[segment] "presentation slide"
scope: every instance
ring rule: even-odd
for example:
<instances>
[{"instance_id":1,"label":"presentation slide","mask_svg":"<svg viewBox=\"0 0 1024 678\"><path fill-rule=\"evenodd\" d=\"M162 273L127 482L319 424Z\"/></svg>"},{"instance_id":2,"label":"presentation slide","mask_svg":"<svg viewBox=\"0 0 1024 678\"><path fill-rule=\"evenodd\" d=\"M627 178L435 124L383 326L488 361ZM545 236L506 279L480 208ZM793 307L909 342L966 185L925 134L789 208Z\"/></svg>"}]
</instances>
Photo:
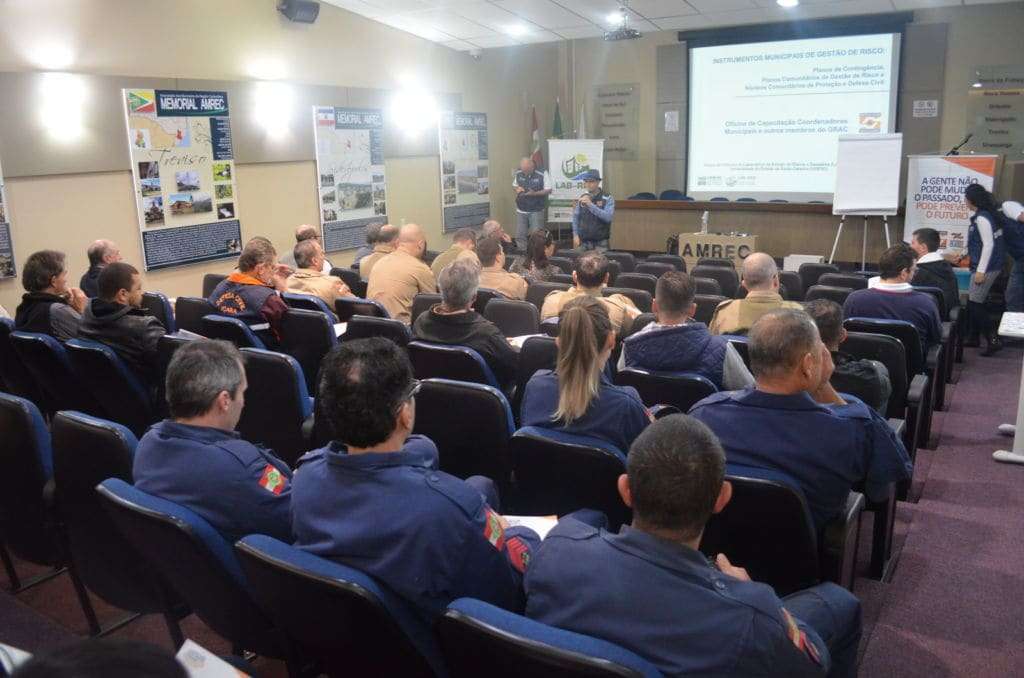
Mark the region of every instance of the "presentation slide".
<instances>
[{"instance_id":1,"label":"presentation slide","mask_svg":"<svg viewBox=\"0 0 1024 678\"><path fill-rule=\"evenodd\" d=\"M722 196L733 200L745 197L761 200L784 199L793 202L820 200L830 203L835 185L835 168L838 136L846 134L878 134L895 132L896 106L900 34L878 34L703 47L690 49L687 194L700 201Z\"/></svg>"}]
</instances>

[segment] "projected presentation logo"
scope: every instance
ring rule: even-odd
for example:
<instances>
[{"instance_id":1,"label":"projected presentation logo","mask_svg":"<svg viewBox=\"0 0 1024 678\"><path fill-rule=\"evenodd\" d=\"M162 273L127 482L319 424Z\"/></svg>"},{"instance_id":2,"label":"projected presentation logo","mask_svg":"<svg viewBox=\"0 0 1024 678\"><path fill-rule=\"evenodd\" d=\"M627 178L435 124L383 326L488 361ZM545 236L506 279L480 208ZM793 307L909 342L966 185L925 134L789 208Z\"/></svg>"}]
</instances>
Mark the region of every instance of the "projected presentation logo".
<instances>
[{"instance_id":1,"label":"projected presentation logo","mask_svg":"<svg viewBox=\"0 0 1024 678\"><path fill-rule=\"evenodd\" d=\"M584 153L579 153L568 158L561 163L561 170L566 179L571 179L578 175L591 169L588 163L588 158Z\"/></svg>"},{"instance_id":2,"label":"projected presentation logo","mask_svg":"<svg viewBox=\"0 0 1024 678\"><path fill-rule=\"evenodd\" d=\"M881 131L881 112L876 112L872 113L859 113L859 133L876 133Z\"/></svg>"}]
</instances>

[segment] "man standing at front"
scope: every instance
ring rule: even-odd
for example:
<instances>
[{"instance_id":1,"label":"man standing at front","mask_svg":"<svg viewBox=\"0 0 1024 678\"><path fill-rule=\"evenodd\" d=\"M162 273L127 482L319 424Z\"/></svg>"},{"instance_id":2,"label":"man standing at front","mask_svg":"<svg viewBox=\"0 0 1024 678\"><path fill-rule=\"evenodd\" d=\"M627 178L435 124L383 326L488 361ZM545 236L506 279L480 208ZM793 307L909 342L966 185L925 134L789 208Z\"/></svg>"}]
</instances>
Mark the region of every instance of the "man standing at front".
<instances>
[{"instance_id":1,"label":"man standing at front","mask_svg":"<svg viewBox=\"0 0 1024 678\"><path fill-rule=\"evenodd\" d=\"M520 160L519 169L514 175L513 187L516 194L516 237L518 246L524 249L529 233L545 226L547 198L552 191L550 180L548 173L538 171L535 164L531 158L525 157Z\"/></svg>"},{"instance_id":2,"label":"man standing at front","mask_svg":"<svg viewBox=\"0 0 1024 678\"><path fill-rule=\"evenodd\" d=\"M609 244L610 231L615 209L614 199L600 187L601 177L597 170L590 170L581 175L587 191L574 204L572 219L573 239L574 247L586 250L607 251Z\"/></svg>"}]
</instances>

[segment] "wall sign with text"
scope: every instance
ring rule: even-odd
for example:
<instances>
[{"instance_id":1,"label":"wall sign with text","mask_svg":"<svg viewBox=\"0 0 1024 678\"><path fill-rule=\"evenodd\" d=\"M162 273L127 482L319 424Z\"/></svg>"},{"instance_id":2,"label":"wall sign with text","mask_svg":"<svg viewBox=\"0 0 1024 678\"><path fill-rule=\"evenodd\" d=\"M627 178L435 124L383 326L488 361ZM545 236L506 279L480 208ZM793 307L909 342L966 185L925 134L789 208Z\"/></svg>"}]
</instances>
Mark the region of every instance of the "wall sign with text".
<instances>
[{"instance_id":1,"label":"wall sign with text","mask_svg":"<svg viewBox=\"0 0 1024 678\"><path fill-rule=\"evenodd\" d=\"M444 233L466 227L478 227L490 217L488 145L487 117L485 113L460 112L442 112L439 117L439 139L441 170L441 189Z\"/></svg>"},{"instance_id":2,"label":"wall sign with text","mask_svg":"<svg viewBox=\"0 0 1024 678\"><path fill-rule=\"evenodd\" d=\"M0 166L0 278L15 278L16 272L11 234L9 204L7 200L2 170Z\"/></svg>"}]
</instances>

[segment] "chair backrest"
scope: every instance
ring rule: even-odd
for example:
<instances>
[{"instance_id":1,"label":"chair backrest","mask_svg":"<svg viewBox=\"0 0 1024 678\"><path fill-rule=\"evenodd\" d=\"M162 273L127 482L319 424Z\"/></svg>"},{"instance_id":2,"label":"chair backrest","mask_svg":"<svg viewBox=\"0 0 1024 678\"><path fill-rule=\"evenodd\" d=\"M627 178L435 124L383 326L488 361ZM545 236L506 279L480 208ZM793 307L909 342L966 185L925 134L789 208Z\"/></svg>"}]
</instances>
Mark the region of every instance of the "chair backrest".
<instances>
[{"instance_id":1,"label":"chair backrest","mask_svg":"<svg viewBox=\"0 0 1024 678\"><path fill-rule=\"evenodd\" d=\"M438 446L440 469L462 479L474 475L484 475L495 481L503 492L511 487L511 466L508 453L509 440L515 429L515 424L509 403L498 389L481 384L434 378L424 380L416 399L416 418L414 432L425 435Z\"/></svg>"},{"instance_id":2,"label":"chair backrest","mask_svg":"<svg viewBox=\"0 0 1024 678\"><path fill-rule=\"evenodd\" d=\"M445 614L437 620L436 628L451 678L475 678L480 675L495 678L513 678L527 676L531 678L659 678L663 675L651 664L628 650L602 640L553 627L475 599L461 598L452 602Z\"/></svg>"},{"instance_id":3,"label":"chair backrest","mask_svg":"<svg viewBox=\"0 0 1024 678\"><path fill-rule=\"evenodd\" d=\"M474 303L473 308L477 313L482 315L490 301L494 299L503 299L505 298L501 293L491 289L480 287L477 291L476 299Z\"/></svg>"},{"instance_id":4,"label":"chair backrest","mask_svg":"<svg viewBox=\"0 0 1024 678\"><path fill-rule=\"evenodd\" d=\"M219 312L206 298L186 297L177 297L174 308L176 324L179 329L183 329L201 335L203 331L202 318L208 315L215 315Z\"/></svg>"},{"instance_id":5,"label":"chair backrest","mask_svg":"<svg viewBox=\"0 0 1024 678\"><path fill-rule=\"evenodd\" d=\"M855 290L847 287L839 287L820 284L816 284L807 289L805 296L805 301L812 301L818 299L828 299L837 303L842 306L849 294Z\"/></svg>"},{"instance_id":6,"label":"chair backrest","mask_svg":"<svg viewBox=\"0 0 1024 678\"><path fill-rule=\"evenodd\" d=\"M649 324L656 321L656 316L652 313L642 313L634 319L634 321L630 331L630 335L634 334L640 331Z\"/></svg>"},{"instance_id":7,"label":"chair backrest","mask_svg":"<svg viewBox=\"0 0 1024 678\"><path fill-rule=\"evenodd\" d=\"M694 319L709 325L718 305L728 299L720 294L695 294L694 301L697 307Z\"/></svg>"},{"instance_id":8,"label":"chair backrest","mask_svg":"<svg viewBox=\"0 0 1024 678\"><path fill-rule=\"evenodd\" d=\"M322 359L337 343L336 335L333 324L333 315L327 315L321 312L290 307L281 320L280 329L282 337L282 351L296 359L303 370L308 392L316 392L316 379Z\"/></svg>"},{"instance_id":9,"label":"chair backrest","mask_svg":"<svg viewBox=\"0 0 1024 678\"><path fill-rule=\"evenodd\" d=\"M804 300L804 289L801 277L798 272L779 270L780 284L785 286L786 292L785 298L789 300L798 301Z\"/></svg>"},{"instance_id":10,"label":"chair backrest","mask_svg":"<svg viewBox=\"0 0 1024 678\"><path fill-rule=\"evenodd\" d=\"M189 342L191 338L178 334L168 334L159 338L157 345L158 376L155 404L159 418L167 418L168 412L165 396L166 376L169 365L177 349Z\"/></svg>"},{"instance_id":11,"label":"chair backrest","mask_svg":"<svg viewBox=\"0 0 1024 678\"><path fill-rule=\"evenodd\" d=\"M729 298L735 298L739 285L739 278L734 267L699 265L693 268L691 275L697 278L707 278L712 279L718 282L721 288L721 294Z\"/></svg>"},{"instance_id":12,"label":"chair backrest","mask_svg":"<svg viewBox=\"0 0 1024 678\"><path fill-rule=\"evenodd\" d=\"M668 189L661 192L659 196L659 200L685 200L686 198L685 194L681 191L677 189Z\"/></svg>"},{"instance_id":13,"label":"chair backrest","mask_svg":"<svg viewBox=\"0 0 1024 678\"><path fill-rule=\"evenodd\" d=\"M754 198L748 197L741 197L736 200L736 202L747 203L754 203L758 201Z\"/></svg>"},{"instance_id":14,"label":"chair backrest","mask_svg":"<svg viewBox=\"0 0 1024 678\"><path fill-rule=\"evenodd\" d=\"M748 337L741 335L721 335L726 337L730 343L739 355L748 369L750 368L749 342Z\"/></svg>"},{"instance_id":15,"label":"chair backrest","mask_svg":"<svg viewBox=\"0 0 1024 678\"><path fill-rule=\"evenodd\" d=\"M602 296L606 297L615 294L619 294L628 297L641 312L650 312L652 309L653 295L645 290L625 287L606 287L602 289Z\"/></svg>"},{"instance_id":16,"label":"chair backrest","mask_svg":"<svg viewBox=\"0 0 1024 678\"><path fill-rule=\"evenodd\" d=\"M705 257L699 257L696 266L712 266L728 268L735 270L735 263L733 259L727 258Z\"/></svg>"},{"instance_id":17,"label":"chair backrest","mask_svg":"<svg viewBox=\"0 0 1024 678\"><path fill-rule=\"evenodd\" d=\"M168 332L172 333L177 331L174 313L168 298L162 292L144 292L141 304L141 308L148 314L158 319Z\"/></svg>"},{"instance_id":18,"label":"chair backrest","mask_svg":"<svg viewBox=\"0 0 1024 678\"><path fill-rule=\"evenodd\" d=\"M883 364L888 371L891 385L891 395L888 402L886 416L890 418L902 418L906 416L907 396L909 385L907 366L906 349L900 340L886 334L848 330L846 341L840 346L840 350L859 359L877 360Z\"/></svg>"},{"instance_id":19,"label":"chair backrest","mask_svg":"<svg viewBox=\"0 0 1024 678\"><path fill-rule=\"evenodd\" d=\"M340 278L357 297L365 297L367 286L367 282L362 280L361 276L357 269L333 267L330 272L330 275Z\"/></svg>"},{"instance_id":20,"label":"chair backrest","mask_svg":"<svg viewBox=\"0 0 1024 678\"><path fill-rule=\"evenodd\" d=\"M861 275L836 273L824 273L819 278L816 284L820 285L838 287L845 287L853 290L866 289L868 285L868 279Z\"/></svg>"},{"instance_id":21,"label":"chair backrest","mask_svg":"<svg viewBox=\"0 0 1024 678\"><path fill-rule=\"evenodd\" d=\"M915 290L929 294L936 303L941 321L948 321L949 311L946 304L945 296L940 288L932 286L913 286Z\"/></svg>"},{"instance_id":22,"label":"chair backrest","mask_svg":"<svg viewBox=\"0 0 1024 678\"><path fill-rule=\"evenodd\" d=\"M203 622L233 644L267 657L281 657L285 654L270 620L252 599L240 565L229 543L204 519L185 507L143 492L121 479L109 478L97 486L102 505L119 530L145 559L170 585Z\"/></svg>"},{"instance_id":23,"label":"chair backrest","mask_svg":"<svg viewBox=\"0 0 1024 678\"><path fill-rule=\"evenodd\" d=\"M17 355L11 340L11 335L14 331L14 321L7 318L0 318L0 382L4 391L25 398L33 402L44 412L52 412L54 409L25 365Z\"/></svg>"},{"instance_id":24,"label":"chair backrest","mask_svg":"<svg viewBox=\"0 0 1024 678\"><path fill-rule=\"evenodd\" d=\"M94 400L88 387L73 369L66 348L58 340L46 334L15 331L10 336L11 342L16 354L25 366L35 382L46 395L46 402L56 410L65 409L75 409L99 416L105 415L105 410Z\"/></svg>"},{"instance_id":25,"label":"chair backrest","mask_svg":"<svg viewBox=\"0 0 1024 678\"><path fill-rule=\"evenodd\" d=\"M563 273L571 275L574 269L574 262L572 259L564 257L553 256L547 259L549 263L559 268Z\"/></svg>"},{"instance_id":26,"label":"chair backrest","mask_svg":"<svg viewBox=\"0 0 1024 678\"><path fill-rule=\"evenodd\" d=\"M44 487L52 477L53 469L50 434L39 410L32 402L20 397L0 392L0 459L8 484L4 492L0 494L0 538L14 554L30 562L42 564L56 564L59 560L59 552L43 495Z\"/></svg>"},{"instance_id":27,"label":"chair backrest","mask_svg":"<svg viewBox=\"0 0 1024 678\"><path fill-rule=\"evenodd\" d=\"M849 332L864 332L887 335L895 338L903 344L906 357L906 366L908 377L925 372L925 359L919 333L914 325L907 321L870 318L849 318L844 321L844 327Z\"/></svg>"},{"instance_id":28,"label":"chair backrest","mask_svg":"<svg viewBox=\"0 0 1024 678\"><path fill-rule=\"evenodd\" d=\"M802 282L802 289L806 292L812 286L818 283L818 279L825 273L840 273L838 267L831 264L821 263L804 263L799 266L798 273Z\"/></svg>"},{"instance_id":29,"label":"chair backrest","mask_svg":"<svg viewBox=\"0 0 1024 678\"><path fill-rule=\"evenodd\" d=\"M563 283L537 281L529 283L526 296L526 300L536 307L538 311L542 309L544 301L547 295L554 291L565 291L570 289L571 285Z\"/></svg>"},{"instance_id":30,"label":"chair backrest","mask_svg":"<svg viewBox=\"0 0 1024 678\"><path fill-rule=\"evenodd\" d=\"M343 342L374 337L382 337L388 339L404 349L412 339L410 328L399 320L357 315L349 319L346 330L339 341Z\"/></svg>"},{"instance_id":31,"label":"chair backrest","mask_svg":"<svg viewBox=\"0 0 1024 678\"><path fill-rule=\"evenodd\" d=\"M410 314L410 325L414 323L421 314L427 311L435 305L443 302L440 293L419 293L414 296Z\"/></svg>"},{"instance_id":32,"label":"chair backrest","mask_svg":"<svg viewBox=\"0 0 1024 678\"><path fill-rule=\"evenodd\" d=\"M132 481L132 466L137 440L131 431L119 424L72 411L61 411L51 422L56 505L67 535L77 572L89 590L117 607L139 613L170 611L172 594L141 556L116 528L101 504L95 487L108 478L118 478L126 482Z\"/></svg>"},{"instance_id":33,"label":"chair backrest","mask_svg":"<svg viewBox=\"0 0 1024 678\"><path fill-rule=\"evenodd\" d=\"M68 340L66 345L72 368L102 408L115 421L128 427L137 436L141 436L149 426L157 420L157 414L148 389L109 346L98 342L79 338Z\"/></svg>"},{"instance_id":34,"label":"chair backrest","mask_svg":"<svg viewBox=\"0 0 1024 678\"><path fill-rule=\"evenodd\" d=\"M654 200L658 198L654 193L648 192L639 192L629 197L630 200Z\"/></svg>"},{"instance_id":35,"label":"chair backrest","mask_svg":"<svg viewBox=\"0 0 1024 678\"><path fill-rule=\"evenodd\" d=\"M620 261L613 259L608 259L608 285L613 287L618 277L622 272L622 267Z\"/></svg>"},{"instance_id":36,"label":"chair backrest","mask_svg":"<svg viewBox=\"0 0 1024 678\"><path fill-rule=\"evenodd\" d=\"M209 273L204 275L202 286L202 297L208 299L214 291L219 284L228 277L226 274L219 274Z\"/></svg>"},{"instance_id":37,"label":"chair backrest","mask_svg":"<svg viewBox=\"0 0 1024 678\"><path fill-rule=\"evenodd\" d=\"M245 396L245 406L237 427L241 437L255 444L262 444L291 466L309 449L303 436L303 425L313 410L313 403L308 394L306 383L300 364L292 357L283 353L244 347L241 351L244 360L248 387Z\"/></svg>"},{"instance_id":38,"label":"chair backrest","mask_svg":"<svg viewBox=\"0 0 1024 678\"><path fill-rule=\"evenodd\" d=\"M564 515L579 509L588 508L603 511L608 518L610 529L614 531L631 520L631 512L622 501L616 488L617 478L625 472L625 454L603 441L537 427L524 427L515 432L510 443L511 460L516 480L518 510L525 515Z\"/></svg>"},{"instance_id":39,"label":"chair backrest","mask_svg":"<svg viewBox=\"0 0 1024 678\"><path fill-rule=\"evenodd\" d=\"M787 203L790 201L783 199L772 199L767 202L771 203Z\"/></svg>"},{"instance_id":40,"label":"chair backrest","mask_svg":"<svg viewBox=\"0 0 1024 678\"><path fill-rule=\"evenodd\" d=\"M746 469L729 465L726 478L733 486L733 497L723 511L712 516L705 529L700 548L702 552L713 557L722 552L735 562L743 563L753 580L771 585L780 596L815 585L819 578L817 539L805 498L794 486L759 469Z\"/></svg>"},{"instance_id":41,"label":"chair backrest","mask_svg":"<svg viewBox=\"0 0 1024 678\"><path fill-rule=\"evenodd\" d=\"M440 669L439 651L427 625L412 615L406 603L364 573L306 552L265 535L248 535L236 544L235 550L254 597L305 656L317 661L319 669L332 676L434 676L431 665Z\"/></svg>"},{"instance_id":42,"label":"chair backrest","mask_svg":"<svg viewBox=\"0 0 1024 678\"><path fill-rule=\"evenodd\" d=\"M710 198L710 202L729 202L729 198L720 196L716 197Z\"/></svg>"},{"instance_id":43,"label":"chair backrest","mask_svg":"<svg viewBox=\"0 0 1024 678\"><path fill-rule=\"evenodd\" d=\"M618 372L615 377L615 384L635 387L645 405L649 407L660 404L675 406L684 414L697 402L717 392L715 385L705 377L691 373L675 373L650 371L631 368L626 368Z\"/></svg>"},{"instance_id":44,"label":"chair backrest","mask_svg":"<svg viewBox=\"0 0 1024 678\"><path fill-rule=\"evenodd\" d=\"M691 273L696 295L707 295L724 296L723 290L721 284L715 278L699 277Z\"/></svg>"},{"instance_id":45,"label":"chair backrest","mask_svg":"<svg viewBox=\"0 0 1024 678\"><path fill-rule=\"evenodd\" d=\"M514 414L518 421L520 413L520 407L527 383L537 370L554 369L557 361L558 349L554 338L549 336L542 337L531 337L524 342L519 354L519 360L516 379L516 387L512 402Z\"/></svg>"},{"instance_id":46,"label":"chair backrest","mask_svg":"<svg viewBox=\"0 0 1024 678\"><path fill-rule=\"evenodd\" d=\"M627 252L611 251L607 251L603 254L611 261L619 262L620 269L619 273L629 273L635 270L637 263L633 254Z\"/></svg>"},{"instance_id":47,"label":"chair backrest","mask_svg":"<svg viewBox=\"0 0 1024 678\"><path fill-rule=\"evenodd\" d=\"M422 259L429 267L433 262L440 254L440 252L431 250L427 249L429 250L425 250Z\"/></svg>"},{"instance_id":48,"label":"chair backrest","mask_svg":"<svg viewBox=\"0 0 1024 678\"><path fill-rule=\"evenodd\" d=\"M645 262L648 263L663 263L671 265L676 271L685 272L687 270L685 261L681 256L670 254L651 254L646 257Z\"/></svg>"},{"instance_id":49,"label":"chair backrest","mask_svg":"<svg viewBox=\"0 0 1024 678\"><path fill-rule=\"evenodd\" d=\"M342 297L335 300L335 314L340 322L347 322L352 316L357 315L385 318L389 318L390 316L386 309L378 301L361 298Z\"/></svg>"},{"instance_id":50,"label":"chair backrest","mask_svg":"<svg viewBox=\"0 0 1024 678\"><path fill-rule=\"evenodd\" d=\"M412 340L407 346L414 373L418 379L439 378L485 384L499 389L500 385L489 366L475 350L464 346L446 345Z\"/></svg>"},{"instance_id":51,"label":"chair backrest","mask_svg":"<svg viewBox=\"0 0 1024 678\"><path fill-rule=\"evenodd\" d=\"M539 311L534 305L526 301L503 299L493 299L488 303L483 316L496 325L506 337L522 336L539 333Z\"/></svg>"},{"instance_id":52,"label":"chair backrest","mask_svg":"<svg viewBox=\"0 0 1024 678\"><path fill-rule=\"evenodd\" d=\"M286 292L281 294L282 300L291 308L322 312L333 318L333 311L324 300L314 295Z\"/></svg>"},{"instance_id":53,"label":"chair backrest","mask_svg":"<svg viewBox=\"0 0 1024 678\"><path fill-rule=\"evenodd\" d=\"M265 344L247 324L237 318L218 315L207 315L201 319L202 335L209 338L229 341L239 347L265 348Z\"/></svg>"},{"instance_id":54,"label":"chair backrest","mask_svg":"<svg viewBox=\"0 0 1024 678\"><path fill-rule=\"evenodd\" d=\"M653 297L656 292L656 287L658 278L654 275L647 273L637 272L635 273L624 273L620 275L617 281L617 287L643 290L649 293ZM667 264L668 270L673 270Z\"/></svg>"},{"instance_id":55,"label":"chair backrest","mask_svg":"<svg viewBox=\"0 0 1024 678\"><path fill-rule=\"evenodd\" d=\"M573 286L575 282L572 274L562 273L558 273L550 276L548 282L565 284L566 285Z\"/></svg>"},{"instance_id":56,"label":"chair backrest","mask_svg":"<svg viewBox=\"0 0 1024 678\"><path fill-rule=\"evenodd\" d=\"M675 265L671 263L646 260L637 264L636 269L637 273L652 275L655 279L659 278L665 273L676 270ZM620 282L616 282L620 286L625 286Z\"/></svg>"}]
</instances>

